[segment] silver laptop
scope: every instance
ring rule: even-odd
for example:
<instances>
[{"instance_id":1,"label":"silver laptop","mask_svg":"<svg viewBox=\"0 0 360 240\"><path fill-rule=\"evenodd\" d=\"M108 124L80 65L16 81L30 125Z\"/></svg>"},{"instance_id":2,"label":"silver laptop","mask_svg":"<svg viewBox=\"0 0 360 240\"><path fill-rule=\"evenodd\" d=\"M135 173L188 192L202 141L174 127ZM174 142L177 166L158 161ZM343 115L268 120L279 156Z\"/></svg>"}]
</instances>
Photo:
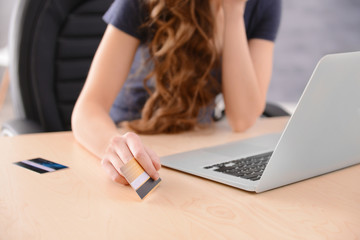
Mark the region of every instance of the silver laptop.
<instances>
[{"instance_id":1,"label":"silver laptop","mask_svg":"<svg viewBox=\"0 0 360 240\"><path fill-rule=\"evenodd\" d=\"M295 111L282 134L272 134L216 146L167 156L161 158L162 165L171 168L233 186L248 191L261 192L296 182L360 163L360 51L351 53L335 54L325 56L318 64L298 103Z\"/></svg>"}]
</instances>

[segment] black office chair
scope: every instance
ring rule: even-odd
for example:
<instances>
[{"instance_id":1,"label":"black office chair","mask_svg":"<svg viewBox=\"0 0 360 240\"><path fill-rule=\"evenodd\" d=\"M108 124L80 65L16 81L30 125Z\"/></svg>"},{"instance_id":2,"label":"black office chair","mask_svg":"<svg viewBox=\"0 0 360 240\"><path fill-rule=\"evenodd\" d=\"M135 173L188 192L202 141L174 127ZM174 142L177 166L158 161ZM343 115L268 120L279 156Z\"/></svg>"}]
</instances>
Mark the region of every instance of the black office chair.
<instances>
[{"instance_id":1,"label":"black office chair","mask_svg":"<svg viewBox=\"0 0 360 240\"><path fill-rule=\"evenodd\" d=\"M273 117L290 116L290 114L285 110L277 104L271 102L267 102L264 111L262 115L262 117ZM222 94L218 94L215 99L215 107L213 115L213 120L218 121L225 117L225 105L224 100Z\"/></svg>"},{"instance_id":2,"label":"black office chair","mask_svg":"<svg viewBox=\"0 0 360 240\"><path fill-rule=\"evenodd\" d=\"M11 93L16 119L4 124L2 130L3 135L14 135L26 133L70 130L70 120L73 107L85 80L94 54L105 30L106 25L101 18L114 0L23 0L18 2L11 24L9 47L10 55L9 67L11 86Z\"/></svg>"},{"instance_id":3,"label":"black office chair","mask_svg":"<svg viewBox=\"0 0 360 240\"><path fill-rule=\"evenodd\" d=\"M2 125L2 135L12 136L20 134L42 132L62 131L71 129L71 116L74 105L86 78L94 54L105 30L106 25L101 18L114 0L24 0L19 2L12 20L10 38L10 64L9 68L11 83L11 93L16 119ZM265 116L274 116L272 112Z\"/></svg>"}]
</instances>

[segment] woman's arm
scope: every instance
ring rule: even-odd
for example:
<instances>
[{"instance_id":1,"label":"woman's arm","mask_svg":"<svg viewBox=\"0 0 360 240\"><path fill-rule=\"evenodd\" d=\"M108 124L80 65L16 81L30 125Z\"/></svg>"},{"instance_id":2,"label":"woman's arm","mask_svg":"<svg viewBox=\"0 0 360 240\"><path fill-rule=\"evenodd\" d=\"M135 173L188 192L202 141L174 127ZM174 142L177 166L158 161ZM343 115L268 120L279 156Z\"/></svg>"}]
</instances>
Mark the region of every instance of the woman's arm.
<instances>
[{"instance_id":1,"label":"woman's arm","mask_svg":"<svg viewBox=\"0 0 360 240\"><path fill-rule=\"evenodd\" d=\"M226 106L226 115L231 126L234 131L243 131L253 125L256 120L262 113L264 109L266 101L266 95L272 72L272 62L274 43L268 40L256 39L247 40L243 14L244 12L246 1L240 0L223 0L224 18L224 28L222 78L222 84L224 99Z\"/></svg>"},{"instance_id":2,"label":"woman's arm","mask_svg":"<svg viewBox=\"0 0 360 240\"><path fill-rule=\"evenodd\" d=\"M143 146L139 137L135 134L129 133L122 136L118 133L117 128L109 115L110 109L115 99L127 77L137 48L140 42L139 40L119 30L109 24L93 60L86 82L75 106L72 116L72 129L75 137L84 147L97 156L102 159L102 163L104 167L113 180L123 183L126 183L125 179L121 176L120 167L128 161L135 157L153 179L158 177L157 171L160 166L158 158L152 151Z\"/></svg>"}]
</instances>

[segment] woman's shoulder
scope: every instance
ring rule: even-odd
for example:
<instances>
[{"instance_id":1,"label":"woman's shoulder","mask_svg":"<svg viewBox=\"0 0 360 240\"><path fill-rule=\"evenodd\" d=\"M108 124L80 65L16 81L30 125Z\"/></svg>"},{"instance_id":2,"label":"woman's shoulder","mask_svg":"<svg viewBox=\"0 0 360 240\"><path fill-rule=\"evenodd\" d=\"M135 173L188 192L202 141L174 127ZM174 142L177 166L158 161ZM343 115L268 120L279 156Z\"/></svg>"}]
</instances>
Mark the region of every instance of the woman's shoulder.
<instances>
[{"instance_id":1,"label":"woman's shoulder","mask_svg":"<svg viewBox=\"0 0 360 240\"><path fill-rule=\"evenodd\" d=\"M119 17L123 15L130 16L138 16L144 14L145 14L145 0L115 0L109 9L106 14L110 13L114 16L118 16Z\"/></svg>"},{"instance_id":2,"label":"woman's shoulder","mask_svg":"<svg viewBox=\"0 0 360 240\"><path fill-rule=\"evenodd\" d=\"M248 39L255 38L259 38L274 41L276 37L278 30L280 22L281 14L281 0L248 0L244 16L247 28L247 33Z\"/></svg>"},{"instance_id":3,"label":"woman's shoulder","mask_svg":"<svg viewBox=\"0 0 360 240\"><path fill-rule=\"evenodd\" d=\"M105 14L103 18L106 23L110 24L123 31L141 40L144 38L143 34L140 28L145 22L147 18L148 14L145 7L145 0L115 0L108 10Z\"/></svg>"},{"instance_id":4,"label":"woman's shoulder","mask_svg":"<svg viewBox=\"0 0 360 240\"><path fill-rule=\"evenodd\" d=\"M282 0L248 0L247 5L249 7L254 9L254 8L259 11L267 11L271 9L277 8L281 8L281 4Z\"/></svg>"}]
</instances>

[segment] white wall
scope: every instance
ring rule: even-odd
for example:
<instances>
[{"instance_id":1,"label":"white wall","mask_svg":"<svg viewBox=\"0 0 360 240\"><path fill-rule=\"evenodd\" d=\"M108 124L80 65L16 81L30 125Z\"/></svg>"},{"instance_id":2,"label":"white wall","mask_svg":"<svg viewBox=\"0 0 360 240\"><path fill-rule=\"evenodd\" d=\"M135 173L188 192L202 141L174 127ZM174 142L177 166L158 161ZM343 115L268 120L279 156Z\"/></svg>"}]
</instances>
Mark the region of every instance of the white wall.
<instances>
[{"instance_id":1,"label":"white wall","mask_svg":"<svg viewBox=\"0 0 360 240\"><path fill-rule=\"evenodd\" d=\"M269 100L285 102L297 102L319 59L326 54L341 52L356 51L360 51L360 0L283 0L283 15L280 30L276 44L274 64L274 72L268 95Z\"/></svg>"},{"instance_id":2,"label":"white wall","mask_svg":"<svg viewBox=\"0 0 360 240\"><path fill-rule=\"evenodd\" d=\"M13 7L17 0L0 0L0 49L6 47L7 43L8 33L10 21L11 13ZM1 66L0 68L0 80L2 77L4 69Z\"/></svg>"}]
</instances>

